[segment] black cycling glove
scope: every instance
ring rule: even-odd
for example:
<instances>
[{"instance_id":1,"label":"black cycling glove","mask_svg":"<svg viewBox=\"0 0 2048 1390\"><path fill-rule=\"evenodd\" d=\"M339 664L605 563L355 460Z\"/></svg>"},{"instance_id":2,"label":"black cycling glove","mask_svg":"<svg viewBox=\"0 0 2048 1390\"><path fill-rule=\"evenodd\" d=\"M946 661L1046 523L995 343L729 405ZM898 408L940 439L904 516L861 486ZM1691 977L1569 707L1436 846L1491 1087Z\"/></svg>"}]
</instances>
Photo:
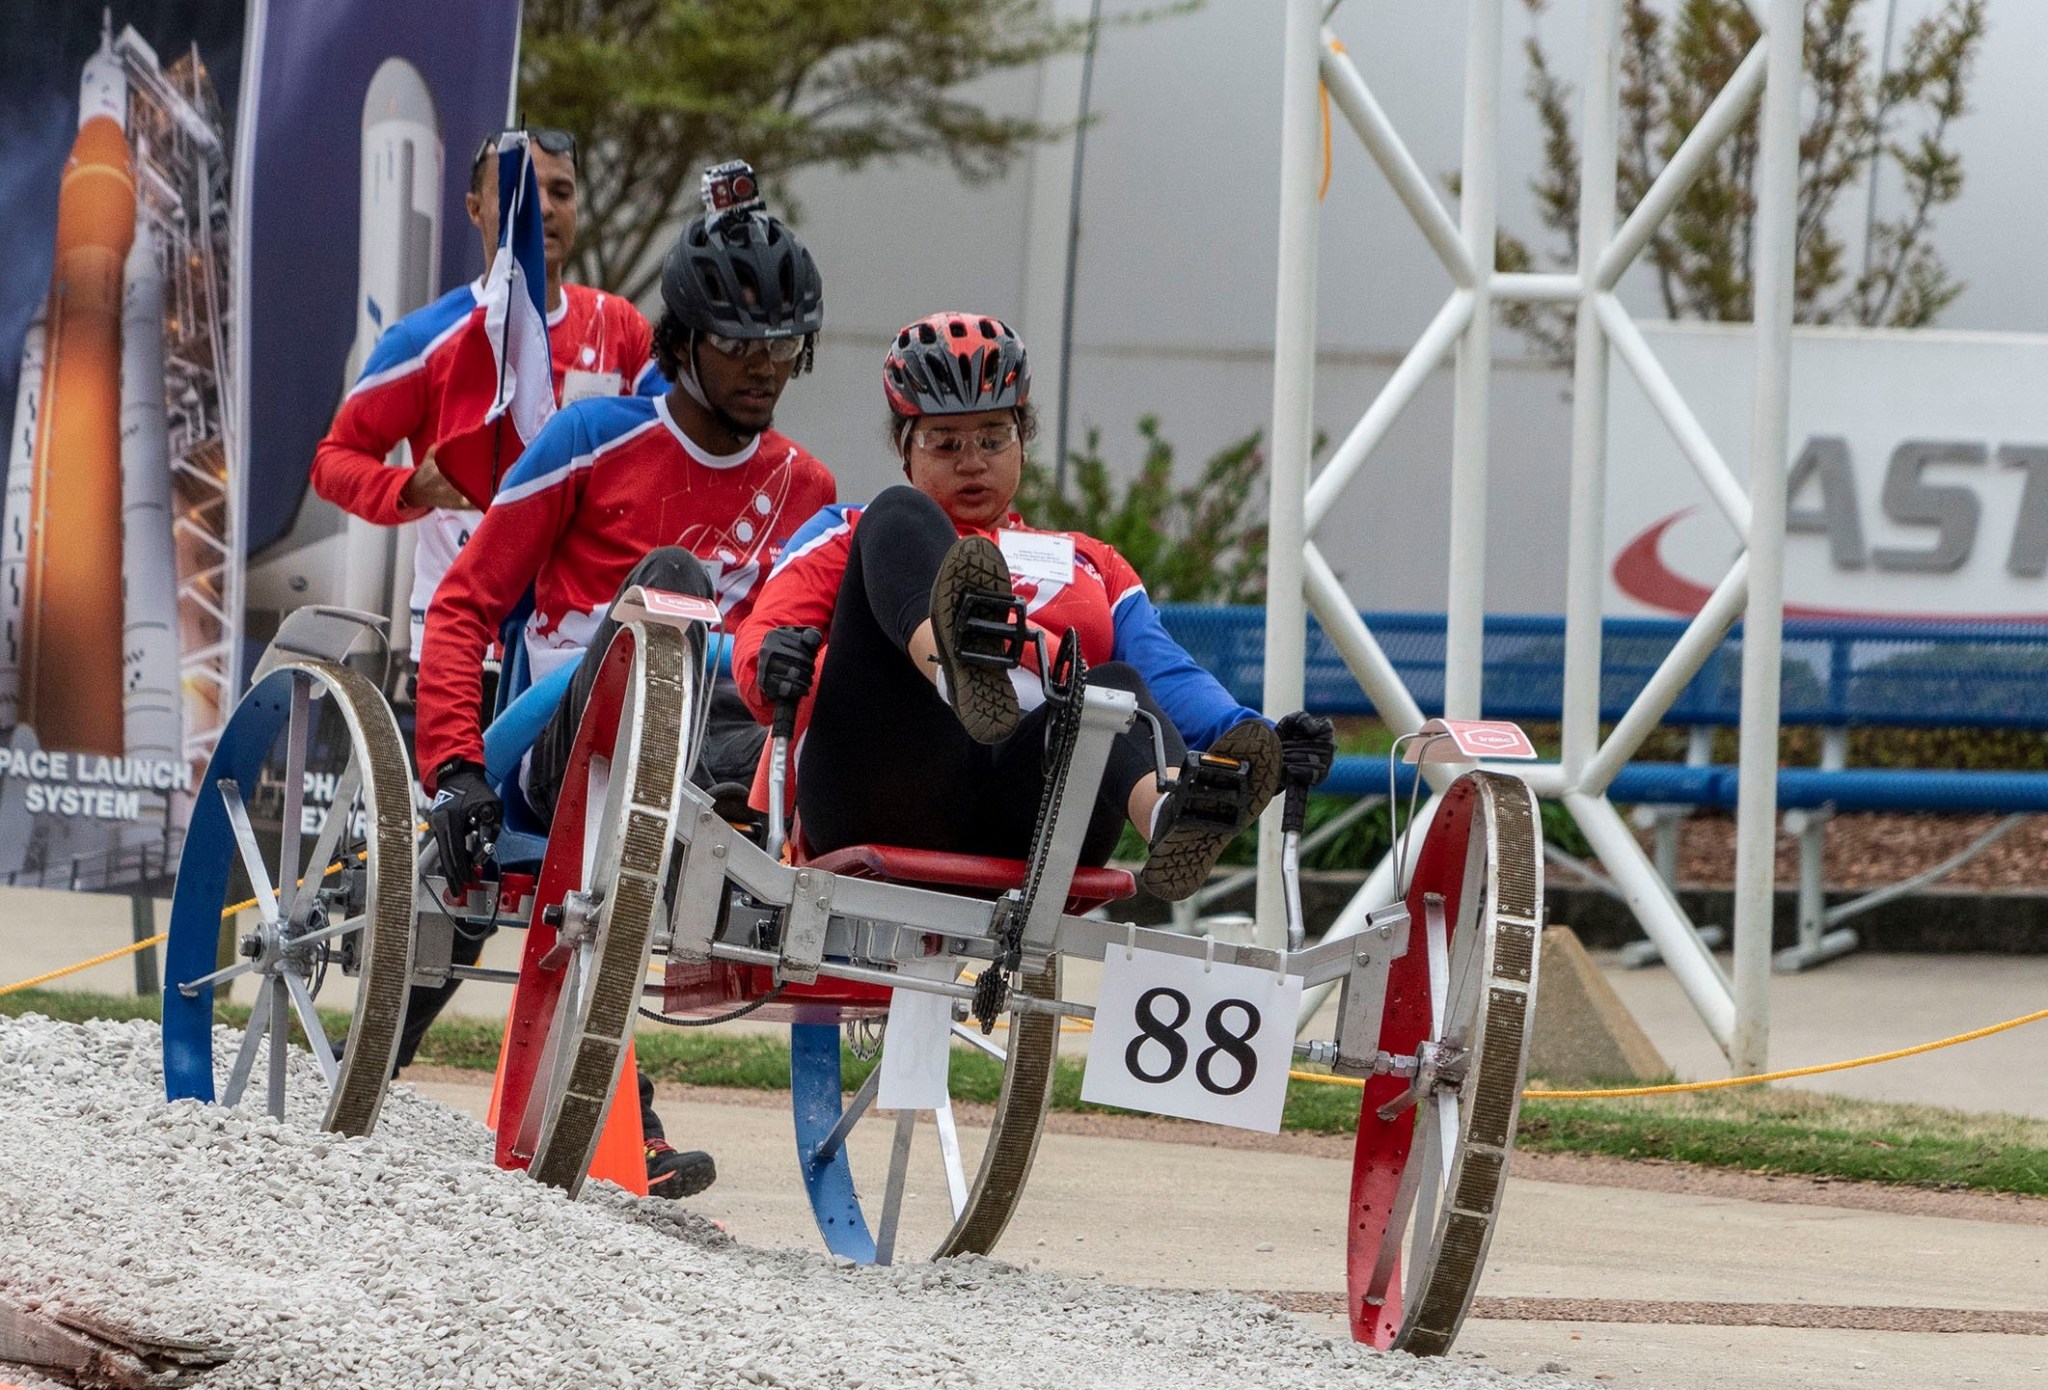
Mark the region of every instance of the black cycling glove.
<instances>
[{"instance_id":1,"label":"black cycling glove","mask_svg":"<svg viewBox=\"0 0 2048 1390\"><path fill-rule=\"evenodd\" d=\"M757 686L762 695L774 704L800 700L811 690L816 658L825 638L821 632L808 627L783 626L771 630L761 642L756 676Z\"/></svg>"},{"instance_id":2,"label":"black cycling glove","mask_svg":"<svg viewBox=\"0 0 2048 1390\"><path fill-rule=\"evenodd\" d=\"M472 761L457 758L442 766L436 777L436 795L428 810L428 820L440 853L441 864L450 887L463 887L477 880L478 865L495 842L502 823L502 802L489 783L484 767Z\"/></svg>"},{"instance_id":3,"label":"black cycling glove","mask_svg":"<svg viewBox=\"0 0 2048 1390\"><path fill-rule=\"evenodd\" d=\"M1298 710L1281 718L1275 726L1282 748L1283 783L1308 787L1319 785L1329 774L1335 754L1334 726L1329 718Z\"/></svg>"}]
</instances>

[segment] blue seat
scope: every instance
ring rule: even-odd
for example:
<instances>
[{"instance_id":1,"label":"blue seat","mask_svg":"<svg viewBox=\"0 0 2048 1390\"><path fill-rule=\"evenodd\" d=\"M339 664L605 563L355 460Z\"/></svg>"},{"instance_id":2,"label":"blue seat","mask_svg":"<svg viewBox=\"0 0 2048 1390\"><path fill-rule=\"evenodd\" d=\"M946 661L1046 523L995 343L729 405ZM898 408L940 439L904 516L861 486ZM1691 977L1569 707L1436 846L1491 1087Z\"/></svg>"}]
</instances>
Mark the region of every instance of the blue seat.
<instances>
[{"instance_id":1,"label":"blue seat","mask_svg":"<svg viewBox=\"0 0 2048 1390\"><path fill-rule=\"evenodd\" d=\"M537 872L545 855L548 827L530 805L518 783L519 766L559 706L575 674L577 662L566 662L536 682L532 678L523 639L524 626L533 609L530 590L500 628L500 644L504 653L494 715L484 734L485 773L498 791L504 807L504 819L495 853L501 872ZM730 671L731 638L720 633L716 655L718 671Z\"/></svg>"}]
</instances>

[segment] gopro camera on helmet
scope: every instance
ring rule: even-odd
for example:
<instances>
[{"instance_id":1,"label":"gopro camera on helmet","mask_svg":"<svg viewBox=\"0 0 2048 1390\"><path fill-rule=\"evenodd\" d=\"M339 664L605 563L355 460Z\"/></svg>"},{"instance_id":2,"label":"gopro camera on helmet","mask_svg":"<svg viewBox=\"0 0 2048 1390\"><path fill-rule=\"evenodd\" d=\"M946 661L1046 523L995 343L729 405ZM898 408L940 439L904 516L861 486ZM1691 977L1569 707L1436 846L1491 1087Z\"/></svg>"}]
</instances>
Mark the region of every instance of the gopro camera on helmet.
<instances>
[{"instance_id":1,"label":"gopro camera on helmet","mask_svg":"<svg viewBox=\"0 0 2048 1390\"><path fill-rule=\"evenodd\" d=\"M757 177L746 160L731 160L707 168L701 178L701 195L707 216L742 214L765 210L765 200L760 196Z\"/></svg>"}]
</instances>

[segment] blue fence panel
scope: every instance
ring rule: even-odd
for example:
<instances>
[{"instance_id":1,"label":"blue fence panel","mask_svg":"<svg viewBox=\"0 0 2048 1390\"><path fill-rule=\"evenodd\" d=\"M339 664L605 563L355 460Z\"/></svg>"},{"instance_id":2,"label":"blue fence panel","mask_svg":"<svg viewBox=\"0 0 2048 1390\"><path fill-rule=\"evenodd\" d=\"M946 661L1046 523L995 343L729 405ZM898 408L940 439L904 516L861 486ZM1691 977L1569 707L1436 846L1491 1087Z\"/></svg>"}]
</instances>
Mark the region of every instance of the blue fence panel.
<instances>
[{"instance_id":1,"label":"blue fence panel","mask_svg":"<svg viewBox=\"0 0 2048 1390\"><path fill-rule=\"evenodd\" d=\"M1949 624L1795 620L1785 624L1781 663L1782 720L1788 725L2048 728L2048 624ZM1483 697L1488 715L1518 720L1555 721L1562 703L1564 623L1558 616L1489 616L1483 638ZM1242 702L1256 707L1261 701L1264 609L1166 604L1161 610L1168 630ZM1686 628L1677 620L1615 618L1604 623L1600 717L1612 721L1624 714ZM1392 612L1365 615L1387 655L1427 715L1442 713L1445 620L1442 615ZM1742 644L1739 627L1712 653L1666 714L1667 724L1735 725L1739 720ZM1367 714L1373 711L1326 634L1311 620L1305 672L1306 705L1325 714Z\"/></svg>"}]
</instances>

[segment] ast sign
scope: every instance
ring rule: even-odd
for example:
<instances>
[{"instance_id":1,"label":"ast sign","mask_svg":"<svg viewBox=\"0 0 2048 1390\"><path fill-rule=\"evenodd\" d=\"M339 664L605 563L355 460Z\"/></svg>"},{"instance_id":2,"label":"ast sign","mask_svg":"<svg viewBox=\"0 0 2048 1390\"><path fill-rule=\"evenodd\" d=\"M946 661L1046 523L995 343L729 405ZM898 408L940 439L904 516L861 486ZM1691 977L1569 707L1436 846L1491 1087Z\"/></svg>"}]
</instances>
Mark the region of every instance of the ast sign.
<instances>
[{"instance_id":1,"label":"ast sign","mask_svg":"<svg viewBox=\"0 0 2048 1390\"><path fill-rule=\"evenodd\" d=\"M2048 622L2048 392L2048 337L1802 328L1794 338L1786 555L1786 617ZM1616 360L1609 430L1609 613L1689 615L1700 608L1739 550L1739 535L1717 508L1625 366ZM1657 325L1644 332L1735 476L1746 475L1752 361L1746 327Z\"/></svg>"}]
</instances>

